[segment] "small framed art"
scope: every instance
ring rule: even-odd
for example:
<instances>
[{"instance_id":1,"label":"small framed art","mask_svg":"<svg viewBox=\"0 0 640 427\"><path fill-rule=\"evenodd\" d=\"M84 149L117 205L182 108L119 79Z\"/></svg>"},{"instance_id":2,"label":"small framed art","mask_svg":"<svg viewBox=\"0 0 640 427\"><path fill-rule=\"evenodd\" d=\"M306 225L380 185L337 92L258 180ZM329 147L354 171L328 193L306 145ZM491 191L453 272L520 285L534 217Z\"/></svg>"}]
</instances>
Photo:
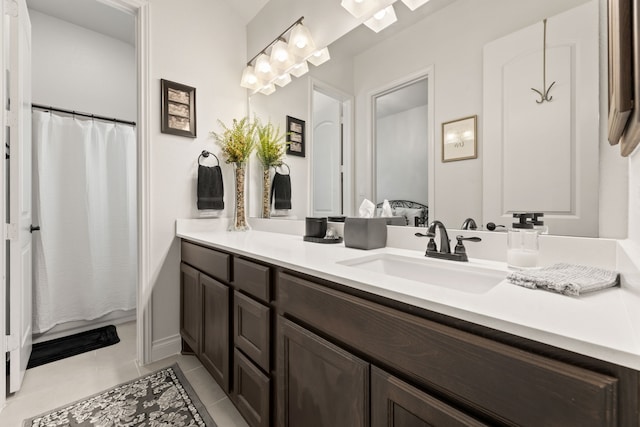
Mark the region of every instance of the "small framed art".
<instances>
[{"instance_id":1,"label":"small framed art","mask_svg":"<svg viewBox=\"0 0 640 427\"><path fill-rule=\"evenodd\" d=\"M443 123L442 126L442 161L447 162L477 158L477 116L473 116L467 117Z\"/></svg>"},{"instance_id":2,"label":"small framed art","mask_svg":"<svg viewBox=\"0 0 640 427\"><path fill-rule=\"evenodd\" d=\"M196 137L196 93L195 88L185 85L167 80L161 79L161 132L176 135L194 138Z\"/></svg>"},{"instance_id":3,"label":"small framed art","mask_svg":"<svg viewBox=\"0 0 640 427\"><path fill-rule=\"evenodd\" d=\"M286 154L305 157L305 121L288 116L286 116L286 139L287 143Z\"/></svg>"}]
</instances>

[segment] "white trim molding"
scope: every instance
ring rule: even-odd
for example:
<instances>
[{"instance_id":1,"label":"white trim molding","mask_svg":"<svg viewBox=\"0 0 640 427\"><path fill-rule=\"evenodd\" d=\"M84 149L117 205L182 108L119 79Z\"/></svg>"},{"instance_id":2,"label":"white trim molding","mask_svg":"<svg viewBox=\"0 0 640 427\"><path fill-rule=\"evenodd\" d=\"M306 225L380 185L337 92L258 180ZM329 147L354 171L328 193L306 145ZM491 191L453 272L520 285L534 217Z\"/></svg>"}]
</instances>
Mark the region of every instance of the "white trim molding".
<instances>
[{"instance_id":1,"label":"white trim molding","mask_svg":"<svg viewBox=\"0 0 640 427\"><path fill-rule=\"evenodd\" d=\"M180 334L176 334L171 336L159 339L151 344L151 360L159 360L181 353L181 338Z\"/></svg>"}]
</instances>

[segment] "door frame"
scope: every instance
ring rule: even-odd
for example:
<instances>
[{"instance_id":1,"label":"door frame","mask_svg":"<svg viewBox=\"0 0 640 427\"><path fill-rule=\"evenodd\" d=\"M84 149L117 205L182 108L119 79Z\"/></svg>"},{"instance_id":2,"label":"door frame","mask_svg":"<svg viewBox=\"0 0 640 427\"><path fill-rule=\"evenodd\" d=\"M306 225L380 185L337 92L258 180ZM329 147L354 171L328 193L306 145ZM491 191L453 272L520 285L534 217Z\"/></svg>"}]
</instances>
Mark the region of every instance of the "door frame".
<instances>
[{"instance_id":1,"label":"door frame","mask_svg":"<svg viewBox=\"0 0 640 427\"><path fill-rule=\"evenodd\" d=\"M138 249L137 294L137 358L140 364L149 364L151 355L152 319L151 295L152 285L150 267L150 127L149 119L150 115L150 29L149 25L150 13L148 0L97 0L107 5L135 16L136 24L136 71L138 84L137 91L137 215L138 229L137 233ZM7 304L6 295L6 252L4 242L0 247L0 305L3 309L0 318L0 354L6 354L6 319L3 311ZM0 164L0 197L2 201L0 216L3 234L6 238L5 221L6 202L5 163L3 160ZM0 84L0 100L5 101L5 72L7 65L5 58L5 46L3 42L0 60L1 79ZM4 16L10 3L0 0L0 33L5 34ZM2 386L0 390L0 412L6 404L6 387ZM0 117L0 129L4 129L6 124L6 115L3 105Z\"/></svg>"}]
</instances>

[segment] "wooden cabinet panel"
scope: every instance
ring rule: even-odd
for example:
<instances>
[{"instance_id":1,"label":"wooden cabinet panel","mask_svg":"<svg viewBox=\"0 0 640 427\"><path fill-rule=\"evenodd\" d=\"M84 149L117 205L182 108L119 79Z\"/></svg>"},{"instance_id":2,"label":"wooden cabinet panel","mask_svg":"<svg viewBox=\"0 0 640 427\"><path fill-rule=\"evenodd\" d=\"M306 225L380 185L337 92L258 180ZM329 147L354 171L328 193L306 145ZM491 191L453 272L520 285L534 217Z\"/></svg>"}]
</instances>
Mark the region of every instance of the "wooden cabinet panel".
<instances>
[{"instance_id":1,"label":"wooden cabinet panel","mask_svg":"<svg viewBox=\"0 0 640 427\"><path fill-rule=\"evenodd\" d=\"M184 343L189 348L182 348L186 351L191 351L197 354L200 352L200 342L202 318L202 306L201 289L199 281L199 272L193 268L181 262L180 271L180 308L181 312L180 317L180 332Z\"/></svg>"},{"instance_id":2,"label":"wooden cabinet panel","mask_svg":"<svg viewBox=\"0 0 640 427\"><path fill-rule=\"evenodd\" d=\"M270 380L248 359L240 352L236 349L234 353L234 383L233 398L240 412L251 427L268 427L270 424Z\"/></svg>"},{"instance_id":3,"label":"wooden cabinet panel","mask_svg":"<svg viewBox=\"0 0 640 427\"><path fill-rule=\"evenodd\" d=\"M229 287L201 273L200 280L202 291L203 320L202 327L202 337L200 357L201 362L219 384L225 392L229 393L230 387L230 331L229 322L230 292Z\"/></svg>"},{"instance_id":4,"label":"wooden cabinet panel","mask_svg":"<svg viewBox=\"0 0 640 427\"><path fill-rule=\"evenodd\" d=\"M408 384L375 367L371 367L371 427L481 427L486 425L472 418Z\"/></svg>"},{"instance_id":5,"label":"wooden cabinet panel","mask_svg":"<svg viewBox=\"0 0 640 427\"><path fill-rule=\"evenodd\" d=\"M183 263L184 262L208 275L224 282L229 282L231 278L230 270L231 262L231 255L197 245L186 241L182 241L181 250Z\"/></svg>"},{"instance_id":6,"label":"wooden cabinet panel","mask_svg":"<svg viewBox=\"0 0 640 427\"><path fill-rule=\"evenodd\" d=\"M278 318L278 350L277 383L278 427L331 427L335 426L356 427L369 425L369 364L284 318Z\"/></svg>"},{"instance_id":7,"label":"wooden cabinet panel","mask_svg":"<svg viewBox=\"0 0 640 427\"><path fill-rule=\"evenodd\" d=\"M565 426L597 427L617 425L617 379L601 374L527 352L415 316L336 291L287 274L281 274L278 281L278 303L279 309L343 343L427 386L438 390L503 423L527 426Z\"/></svg>"},{"instance_id":8,"label":"wooden cabinet panel","mask_svg":"<svg viewBox=\"0 0 640 427\"><path fill-rule=\"evenodd\" d=\"M253 262L237 258L234 258L234 284L235 288L244 292L268 304L271 298L270 285L270 268Z\"/></svg>"},{"instance_id":9,"label":"wooden cabinet panel","mask_svg":"<svg viewBox=\"0 0 640 427\"><path fill-rule=\"evenodd\" d=\"M252 360L265 371L268 372L270 368L270 312L269 308L237 291L234 294L234 339L236 347L240 349Z\"/></svg>"}]
</instances>

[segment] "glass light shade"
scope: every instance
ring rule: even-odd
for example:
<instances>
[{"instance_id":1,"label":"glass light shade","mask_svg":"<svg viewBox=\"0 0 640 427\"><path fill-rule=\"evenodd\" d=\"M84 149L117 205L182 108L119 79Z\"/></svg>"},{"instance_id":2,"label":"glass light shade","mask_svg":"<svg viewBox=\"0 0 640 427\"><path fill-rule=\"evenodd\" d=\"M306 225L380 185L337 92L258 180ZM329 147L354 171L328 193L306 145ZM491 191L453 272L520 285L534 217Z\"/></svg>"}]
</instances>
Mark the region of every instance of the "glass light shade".
<instances>
[{"instance_id":1,"label":"glass light shade","mask_svg":"<svg viewBox=\"0 0 640 427\"><path fill-rule=\"evenodd\" d=\"M318 66L322 64L330 59L330 56L329 51L327 47L324 48L316 51L311 55L307 58L308 62L312 63L313 65Z\"/></svg>"},{"instance_id":2,"label":"glass light shade","mask_svg":"<svg viewBox=\"0 0 640 427\"><path fill-rule=\"evenodd\" d=\"M391 5L375 13L373 17L363 23L372 30L377 33L397 21L395 11L392 5Z\"/></svg>"},{"instance_id":3,"label":"glass light shade","mask_svg":"<svg viewBox=\"0 0 640 427\"><path fill-rule=\"evenodd\" d=\"M269 95L275 92L276 90L275 86L273 83L269 83L260 89L259 92L266 95Z\"/></svg>"},{"instance_id":4,"label":"glass light shade","mask_svg":"<svg viewBox=\"0 0 640 427\"><path fill-rule=\"evenodd\" d=\"M423 5L429 1L430 0L402 0L403 3L412 11Z\"/></svg>"},{"instance_id":5,"label":"glass light shade","mask_svg":"<svg viewBox=\"0 0 640 427\"><path fill-rule=\"evenodd\" d=\"M341 5L344 8L356 18L360 18L365 16L369 16L388 5L390 1L380 0L342 0Z\"/></svg>"},{"instance_id":6,"label":"glass light shade","mask_svg":"<svg viewBox=\"0 0 640 427\"><path fill-rule=\"evenodd\" d=\"M258 56L256 60L254 69L257 77L262 81L267 82L271 80L275 75L271 65L269 56L263 53Z\"/></svg>"},{"instance_id":7,"label":"glass light shade","mask_svg":"<svg viewBox=\"0 0 640 427\"><path fill-rule=\"evenodd\" d=\"M304 59L316 51L315 44L308 29L303 24L297 24L291 31L288 46L288 53L298 59Z\"/></svg>"},{"instance_id":8,"label":"glass light shade","mask_svg":"<svg viewBox=\"0 0 640 427\"><path fill-rule=\"evenodd\" d=\"M248 65L243 71L241 79L241 86L248 89L255 90L259 88L261 83L255 73L254 66Z\"/></svg>"},{"instance_id":9,"label":"glass light shade","mask_svg":"<svg viewBox=\"0 0 640 427\"><path fill-rule=\"evenodd\" d=\"M291 76L288 72L277 77L274 81L275 84L281 87L283 87L290 83L292 80Z\"/></svg>"},{"instance_id":10,"label":"glass light shade","mask_svg":"<svg viewBox=\"0 0 640 427\"><path fill-rule=\"evenodd\" d=\"M294 65L289 71L290 74L296 77L300 77L305 74L309 71L308 65L306 61L302 62Z\"/></svg>"},{"instance_id":11,"label":"glass light shade","mask_svg":"<svg viewBox=\"0 0 640 427\"><path fill-rule=\"evenodd\" d=\"M271 51L271 55L270 62L276 73L282 73L294 64L294 60L289 52L288 45L284 40L278 40L273 46Z\"/></svg>"}]
</instances>

